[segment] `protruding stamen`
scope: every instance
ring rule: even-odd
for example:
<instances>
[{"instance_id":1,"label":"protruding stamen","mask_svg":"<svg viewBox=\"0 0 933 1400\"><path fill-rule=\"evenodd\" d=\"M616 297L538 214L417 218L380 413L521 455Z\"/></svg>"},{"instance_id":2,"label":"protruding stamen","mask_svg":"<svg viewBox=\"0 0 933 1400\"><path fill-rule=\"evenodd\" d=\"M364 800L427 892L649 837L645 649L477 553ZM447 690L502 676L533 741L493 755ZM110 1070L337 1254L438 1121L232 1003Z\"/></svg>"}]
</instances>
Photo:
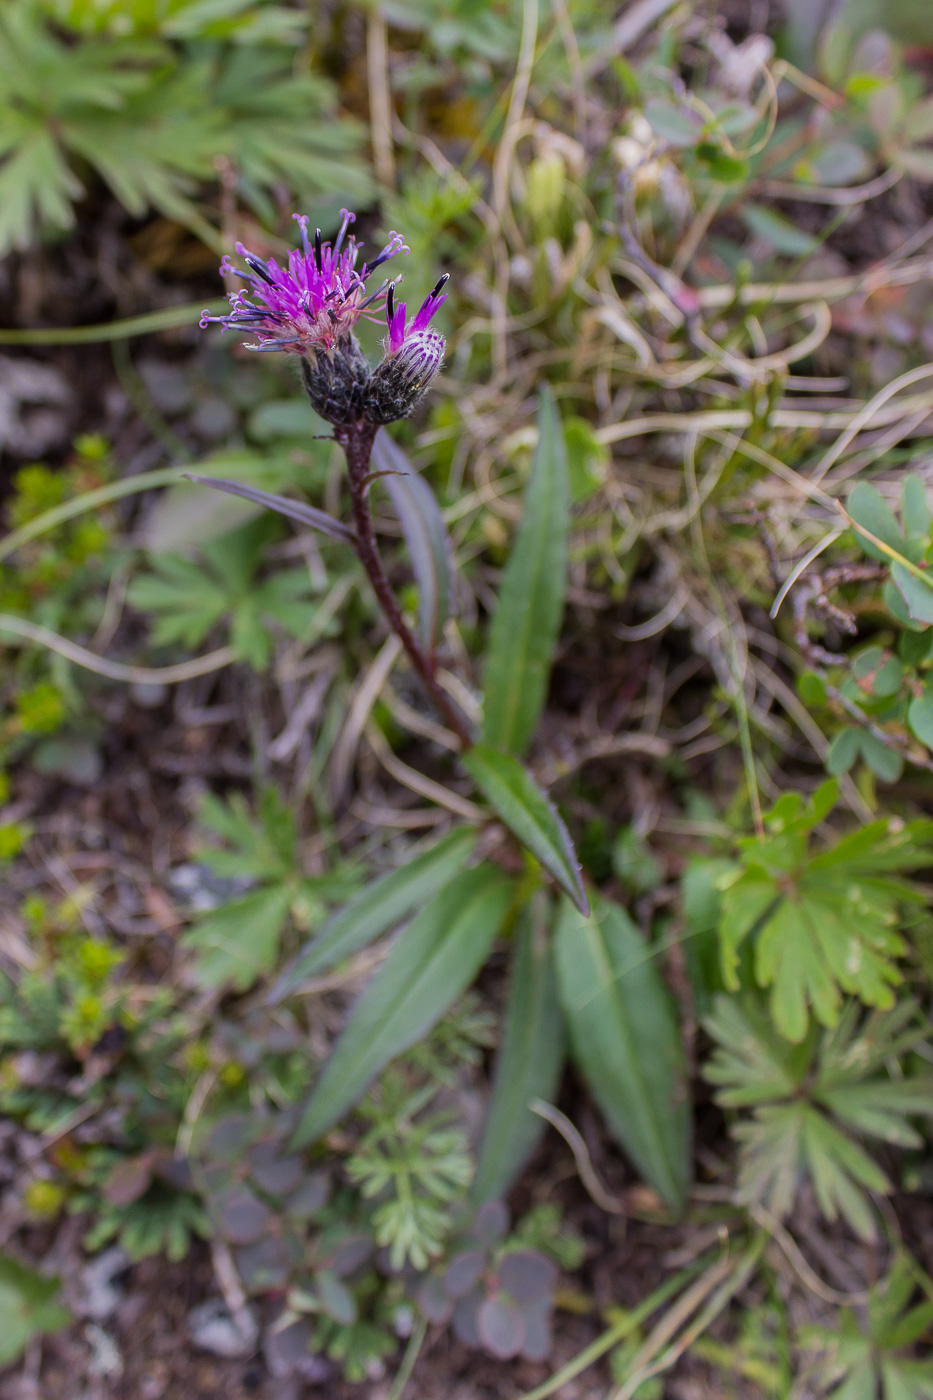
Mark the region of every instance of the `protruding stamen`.
<instances>
[{"instance_id":1,"label":"protruding stamen","mask_svg":"<svg viewBox=\"0 0 933 1400\"><path fill-rule=\"evenodd\" d=\"M314 257L318 272L323 274L322 249L322 232L320 228L317 228L314 237Z\"/></svg>"},{"instance_id":2,"label":"protruding stamen","mask_svg":"<svg viewBox=\"0 0 933 1400\"><path fill-rule=\"evenodd\" d=\"M245 254L245 260L254 273L269 285L275 285L273 279L267 271L263 263L255 255L249 254Z\"/></svg>"},{"instance_id":3,"label":"protruding stamen","mask_svg":"<svg viewBox=\"0 0 933 1400\"><path fill-rule=\"evenodd\" d=\"M394 294L396 283L391 281L388 288L386 303L386 313L387 323L391 323L394 313Z\"/></svg>"},{"instance_id":4,"label":"protruding stamen","mask_svg":"<svg viewBox=\"0 0 933 1400\"><path fill-rule=\"evenodd\" d=\"M341 213L343 217L341 228L333 245L333 255L335 259L340 253L347 230L350 224L355 221L355 215L346 209L341 209Z\"/></svg>"},{"instance_id":5,"label":"protruding stamen","mask_svg":"<svg viewBox=\"0 0 933 1400\"><path fill-rule=\"evenodd\" d=\"M440 278L433 289L431 295L432 300L438 296L450 278L450 273L445 273Z\"/></svg>"}]
</instances>

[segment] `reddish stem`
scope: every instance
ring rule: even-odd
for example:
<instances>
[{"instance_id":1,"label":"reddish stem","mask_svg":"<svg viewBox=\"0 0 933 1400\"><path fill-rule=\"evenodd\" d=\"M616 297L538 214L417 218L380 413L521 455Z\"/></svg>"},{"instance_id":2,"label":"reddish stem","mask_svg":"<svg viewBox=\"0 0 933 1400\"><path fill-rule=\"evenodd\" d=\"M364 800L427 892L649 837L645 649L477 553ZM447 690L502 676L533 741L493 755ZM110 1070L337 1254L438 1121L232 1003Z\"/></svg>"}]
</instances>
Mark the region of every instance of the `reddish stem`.
<instances>
[{"instance_id":1,"label":"reddish stem","mask_svg":"<svg viewBox=\"0 0 933 1400\"><path fill-rule=\"evenodd\" d=\"M335 428L335 437L345 451L356 535L356 549L384 615L390 626L400 640L427 692L465 750L474 742L462 717L443 688L436 679L434 658L426 655L406 623L383 566L379 552L368 501L371 455L376 433L380 430L375 426L362 421Z\"/></svg>"}]
</instances>

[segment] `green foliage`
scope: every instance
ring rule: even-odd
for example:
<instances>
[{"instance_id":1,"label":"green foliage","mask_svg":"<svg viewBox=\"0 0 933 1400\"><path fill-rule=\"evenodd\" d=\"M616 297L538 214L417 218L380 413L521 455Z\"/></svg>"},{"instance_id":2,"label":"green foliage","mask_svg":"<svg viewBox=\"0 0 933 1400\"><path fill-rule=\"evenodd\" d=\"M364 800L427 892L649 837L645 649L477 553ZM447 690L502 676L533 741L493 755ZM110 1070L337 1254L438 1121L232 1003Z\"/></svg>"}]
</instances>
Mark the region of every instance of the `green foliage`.
<instances>
[{"instance_id":1,"label":"green foliage","mask_svg":"<svg viewBox=\"0 0 933 1400\"><path fill-rule=\"evenodd\" d=\"M8 1255L0 1255L0 1328L3 1332L0 1344L0 1365L7 1365L18 1357L31 1340L44 1334L56 1331L67 1325L71 1318L69 1310L56 1301L61 1286L57 1278L44 1276L26 1267Z\"/></svg>"},{"instance_id":2,"label":"green foliage","mask_svg":"<svg viewBox=\"0 0 933 1400\"><path fill-rule=\"evenodd\" d=\"M393 1269L401 1269L407 1261L421 1271L441 1252L453 1219L450 1203L463 1195L473 1176L473 1164L463 1130L450 1124L450 1114L443 1112L416 1118L424 1103L423 1091L408 1093L405 1081L386 1075L377 1094L364 1101L360 1111L371 1122L345 1166L349 1177L360 1189L364 1198L377 1201L371 1220L376 1243L389 1249Z\"/></svg>"},{"instance_id":3,"label":"green foliage","mask_svg":"<svg viewBox=\"0 0 933 1400\"><path fill-rule=\"evenodd\" d=\"M556 931L556 956L559 990L569 1034L571 1054L611 1129L645 1179L653 1185L673 1211L680 1211L685 1203L690 1173L690 1111L682 1049L669 995L657 968L653 953L624 909L602 898L587 917L564 901Z\"/></svg>"},{"instance_id":4,"label":"green foliage","mask_svg":"<svg viewBox=\"0 0 933 1400\"><path fill-rule=\"evenodd\" d=\"M502 583L488 644L484 693L483 741L491 747L520 756L531 741L543 707L563 613L566 584L569 520L567 457L560 419L550 391L542 391L538 416L538 441L532 473L525 495L523 517Z\"/></svg>"},{"instance_id":5,"label":"green foliage","mask_svg":"<svg viewBox=\"0 0 933 1400\"><path fill-rule=\"evenodd\" d=\"M219 875L247 877L261 887L218 908L189 927L182 944L195 953L194 977L202 987L231 986L242 992L275 967L286 922L290 917L304 930L322 921L328 904L349 894L355 884L351 868L327 876L305 877L300 869L296 820L275 789L269 786L261 793L255 818L242 795L235 792L225 804L209 793L201 807L201 823L233 849L205 848L202 857Z\"/></svg>"},{"instance_id":6,"label":"green foliage","mask_svg":"<svg viewBox=\"0 0 933 1400\"><path fill-rule=\"evenodd\" d=\"M546 922L548 910L541 897L523 908L515 935L508 999L504 1015L490 1101L483 1132L473 1196L479 1202L504 1198L533 1152L544 1130L544 1121L528 1108L533 1099L551 1100L556 1093L564 1060L565 1037Z\"/></svg>"},{"instance_id":7,"label":"green foliage","mask_svg":"<svg viewBox=\"0 0 933 1400\"><path fill-rule=\"evenodd\" d=\"M271 190L284 178L299 195L319 194L333 185L361 196L369 186L358 159L359 133L349 123L332 120L334 91L321 77L291 74L290 54L275 47L219 47L211 54L175 48L152 33L195 39L226 17L218 6L177 5L171 23L151 5L152 22L147 24L145 3L128 12L121 5L122 36L107 33L108 11L99 12L99 30L77 38L63 35L47 22L40 0L9 0L0 17L0 252L27 245L48 230L64 230L74 223L74 205L86 192L79 172L89 166L136 218L154 208L215 244L216 234L194 199L200 184L216 182L218 156L233 162L242 194L263 217L272 217ZM75 0L55 17L82 30L90 7ZM263 41L262 25L238 37ZM236 28L237 6L228 3L226 16Z\"/></svg>"},{"instance_id":8,"label":"green foliage","mask_svg":"<svg viewBox=\"0 0 933 1400\"><path fill-rule=\"evenodd\" d=\"M902 1065L916 1049L930 1049L915 1002L905 999L894 1010L861 1016L859 1005L850 1001L832 1029L811 1028L803 1042L794 1046L777 1034L758 1000L749 994L741 998L719 996L705 1026L718 1045L703 1074L717 1086L717 1101L727 1109L751 1109L751 1118L741 1118L732 1130L741 1145L738 1200L762 1204L778 1218L790 1213L803 1183L810 1182L822 1213L831 1221L841 1216L865 1239L875 1239L876 1226L867 1193L888 1193L892 1187L884 1171L860 1143L873 1139L899 1147L918 1147L923 1141L910 1119L933 1114L933 1077L921 1072L906 1074Z\"/></svg>"},{"instance_id":9,"label":"green foliage","mask_svg":"<svg viewBox=\"0 0 933 1400\"><path fill-rule=\"evenodd\" d=\"M766 817L766 835L740 840L740 859L717 880L722 899L719 927L723 974L727 989L740 988L740 953L746 940L753 945L753 977L759 986L771 988L770 1007L775 1026L789 1040L801 1042L807 1033L810 1011L827 1027L837 1024L844 993L858 996L865 1004L886 1008L894 1005L894 988L902 979L897 963L908 947L896 927L903 909L923 903L922 893L896 874L928 863L932 833L928 823L897 824L883 819L869 824L821 850L811 850L811 831L827 817L837 797L836 784L828 781L807 803L796 793L785 794Z\"/></svg>"},{"instance_id":10,"label":"green foliage","mask_svg":"<svg viewBox=\"0 0 933 1400\"><path fill-rule=\"evenodd\" d=\"M933 1285L906 1254L897 1254L887 1277L872 1289L866 1310L857 1314L851 1309L842 1310L837 1327L806 1327L801 1340L808 1347L819 1352L819 1378L825 1387L820 1393L842 1400L928 1400L933 1394L933 1362L929 1357L915 1358L916 1347L927 1338L933 1321ZM914 1301L919 1287L926 1296L923 1301Z\"/></svg>"},{"instance_id":11,"label":"green foliage","mask_svg":"<svg viewBox=\"0 0 933 1400\"><path fill-rule=\"evenodd\" d=\"M154 573L139 574L131 583L127 596L133 607L156 615L151 634L153 646L197 648L221 621L229 623L229 642L238 658L258 671L267 667L273 648L272 624L278 626L289 636L298 637L306 630L314 617L313 586L305 569L285 569L259 581L256 577L266 547L277 528L266 516L227 533L202 547L203 566L177 554L153 556Z\"/></svg>"},{"instance_id":12,"label":"green foliage","mask_svg":"<svg viewBox=\"0 0 933 1400\"><path fill-rule=\"evenodd\" d=\"M588 907L580 869L569 835L556 809L518 760L485 744L478 744L461 757L463 765L499 817L512 833L531 852L583 913Z\"/></svg>"},{"instance_id":13,"label":"green foliage","mask_svg":"<svg viewBox=\"0 0 933 1400\"><path fill-rule=\"evenodd\" d=\"M493 866L485 864L462 873L437 894L401 934L388 957L354 1007L347 1024L305 1108L294 1141L300 1146L319 1138L357 1100L371 1081L391 1060L421 1039L472 981L486 957L504 921L512 899L512 882Z\"/></svg>"}]
</instances>

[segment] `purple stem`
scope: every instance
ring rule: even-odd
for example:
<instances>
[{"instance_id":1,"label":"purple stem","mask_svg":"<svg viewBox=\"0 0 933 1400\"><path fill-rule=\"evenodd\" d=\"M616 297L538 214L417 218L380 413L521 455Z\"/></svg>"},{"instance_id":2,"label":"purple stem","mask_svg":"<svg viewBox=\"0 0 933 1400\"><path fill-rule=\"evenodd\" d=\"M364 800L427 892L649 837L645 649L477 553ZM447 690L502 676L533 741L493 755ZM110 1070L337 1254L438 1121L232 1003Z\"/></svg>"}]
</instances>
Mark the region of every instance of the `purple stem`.
<instances>
[{"instance_id":1,"label":"purple stem","mask_svg":"<svg viewBox=\"0 0 933 1400\"><path fill-rule=\"evenodd\" d=\"M356 549L384 615L390 626L400 640L431 699L459 740L463 749L469 749L474 742L462 717L443 688L436 679L434 658L427 656L407 625L385 572L379 553L368 500L372 448L378 427L361 421L334 428L334 434L346 455L356 538Z\"/></svg>"}]
</instances>

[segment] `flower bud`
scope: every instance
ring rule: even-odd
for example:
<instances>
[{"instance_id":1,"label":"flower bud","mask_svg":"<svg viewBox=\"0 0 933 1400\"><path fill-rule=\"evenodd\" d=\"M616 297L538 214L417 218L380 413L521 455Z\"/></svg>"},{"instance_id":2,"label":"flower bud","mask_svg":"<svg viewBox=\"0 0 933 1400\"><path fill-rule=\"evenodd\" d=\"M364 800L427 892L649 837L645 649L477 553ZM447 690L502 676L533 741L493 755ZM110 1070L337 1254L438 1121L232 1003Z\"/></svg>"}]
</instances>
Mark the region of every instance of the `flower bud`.
<instances>
[{"instance_id":1,"label":"flower bud","mask_svg":"<svg viewBox=\"0 0 933 1400\"><path fill-rule=\"evenodd\" d=\"M371 374L370 366L353 334L342 338L331 350L311 349L301 357L302 379L313 408L326 421L337 426L356 421L364 415Z\"/></svg>"},{"instance_id":2,"label":"flower bud","mask_svg":"<svg viewBox=\"0 0 933 1400\"><path fill-rule=\"evenodd\" d=\"M409 334L399 350L386 356L372 374L362 414L373 424L387 424L410 415L427 390L442 365L446 347L444 337L432 328Z\"/></svg>"}]
</instances>

